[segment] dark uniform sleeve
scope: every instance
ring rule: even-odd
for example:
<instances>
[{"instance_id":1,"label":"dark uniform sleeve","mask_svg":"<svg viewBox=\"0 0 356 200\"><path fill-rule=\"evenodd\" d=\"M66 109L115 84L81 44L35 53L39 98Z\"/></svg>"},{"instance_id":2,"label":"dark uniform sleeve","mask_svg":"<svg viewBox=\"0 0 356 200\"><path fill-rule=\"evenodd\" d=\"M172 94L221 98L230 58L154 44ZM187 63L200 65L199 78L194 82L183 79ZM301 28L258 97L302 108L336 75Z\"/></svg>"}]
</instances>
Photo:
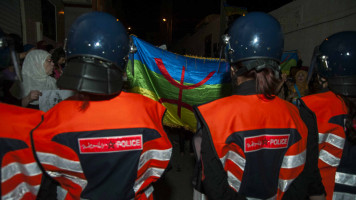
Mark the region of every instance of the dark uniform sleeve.
<instances>
[{"instance_id":1,"label":"dark uniform sleeve","mask_svg":"<svg viewBox=\"0 0 356 200\"><path fill-rule=\"evenodd\" d=\"M308 129L307 148L306 162L304 168L302 172L293 182L289 188L284 195L282 199L289 200L298 200L307 199L311 196L326 194L322 181L320 173L318 166L318 158L319 154L318 143L318 131L316 119L315 114L311 110L307 108L304 102L300 98L298 101L298 106L301 117Z\"/></svg>"},{"instance_id":2,"label":"dark uniform sleeve","mask_svg":"<svg viewBox=\"0 0 356 200\"><path fill-rule=\"evenodd\" d=\"M195 150L197 161L193 183L198 191L203 193L207 196L209 200L233 200L247 199L242 194L238 193L231 188L228 183L227 178L227 174L223 167L221 162L215 151L209 131L207 128L203 119L200 115L198 110L196 108L196 115L198 123L196 137L195 135L194 142Z\"/></svg>"}]
</instances>

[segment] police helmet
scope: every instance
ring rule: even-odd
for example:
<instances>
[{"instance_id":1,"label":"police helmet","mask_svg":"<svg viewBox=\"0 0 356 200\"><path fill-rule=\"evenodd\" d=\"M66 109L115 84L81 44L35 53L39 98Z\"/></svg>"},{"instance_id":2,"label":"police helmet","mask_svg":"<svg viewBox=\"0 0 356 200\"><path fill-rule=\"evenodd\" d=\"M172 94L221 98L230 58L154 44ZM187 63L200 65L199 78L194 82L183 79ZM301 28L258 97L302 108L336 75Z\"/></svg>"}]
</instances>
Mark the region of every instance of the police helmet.
<instances>
[{"instance_id":1,"label":"police helmet","mask_svg":"<svg viewBox=\"0 0 356 200\"><path fill-rule=\"evenodd\" d=\"M316 70L319 75L327 80L330 90L338 94L354 97L356 96L356 31L342 31L334 34L326 38L316 50L313 56L313 61L312 65L316 65Z\"/></svg>"},{"instance_id":2,"label":"police helmet","mask_svg":"<svg viewBox=\"0 0 356 200\"><path fill-rule=\"evenodd\" d=\"M65 46L67 63L63 73L57 82L59 88L75 90L81 92L86 92L96 94L112 94L120 92L123 84L122 77L127 62L126 61L129 51L129 37L124 27L119 20L107 13L103 12L91 12L82 15L75 20L69 31Z\"/></svg>"},{"instance_id":3,"label":"police helmet","mask_svg":"<svg viewBox=\"0 0 356 200\"><path fill-rule=\"evenodd\" d=\"M279 22L272 16L266 13L260 12L252 12L240 17L232 24L227 34L222 37L226 45L225 50L225 55L228 62L232 64L241 62L245 69L240 72L239 75L243 72L249 71L252 69L260 70L264 68L271 68L276 71L279 71L279 65L284 46L284 36Z\"/></svg>"}]
</instances>

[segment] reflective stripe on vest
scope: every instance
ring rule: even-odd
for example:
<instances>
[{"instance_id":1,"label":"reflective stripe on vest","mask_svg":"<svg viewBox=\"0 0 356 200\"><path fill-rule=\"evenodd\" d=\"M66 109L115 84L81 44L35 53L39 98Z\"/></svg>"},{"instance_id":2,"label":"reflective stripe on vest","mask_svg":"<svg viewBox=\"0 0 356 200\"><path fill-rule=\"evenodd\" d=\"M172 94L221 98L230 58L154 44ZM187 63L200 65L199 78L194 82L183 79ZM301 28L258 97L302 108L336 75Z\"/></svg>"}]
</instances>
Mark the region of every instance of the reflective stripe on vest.
<instances>
[{"instance_id":1,"label":"reflective stripe on vest","mask_svg":"<svg viewBox=\"0 0 356 200\"><path fill-rule=\"evenodd\" d=\"M288 189L290 185L293 181L294 179L287 180L279 179L278 184L278 188L283 192L284 192Z\"/></svg>"},{"instance_id":2,"label":"reflective stripe on vest","mask_svg":"<svg viewBox=\"0 0 356 200\"><path fill-rule=\"evenodd\" d=\"M289 169L298 167L304 164L306 160L306 151L304 151L301 153L296 155L288 156L284 156L281 168Z\"/></svg>"},{"instance_id":3,"label":"reflective stripe on vest","mask_svg":"<svg viewBox=\"0 0 356 200\"><path fill-rule=\"evenodd\" d=\"M227 171L228 182L230 186L231 187L235 189L236 191L240 191L239 190L241 184L241 180L240 180L229 171Z\"/></svg>"},{"instance_id":4,"label":"reflective stripe on vest","mask_svg":"<svg viewBox=\"0 0 356 200\"><path fill-rule=\"evenodd\" d=\"M34 195L37 195L38 191L39 191L40 185L37 185L33 186L27 183L24 182L20 184L18 186L11 191L5 195L2 196L2 199L22 199L25 194L30 192L31 193Z\"/></svg>"},{"instance_id":5,"label":"reflective stripe on vest","mask_svg":"<svg viewBox=\"0 0 356 200\"><path fill-rule=\"evenodd\" d=\"M142 168L141 167L145 165L148 161L152 159L153 160L165 161L169 161L171 157L172 152L172 148L169 149L161 150L154 149L156 150L149 150L143 153L140 157L139 163L138 170Z\"/></svg>"},{"instance_id":6,"label":"reflective stripe on vest","mask_svg":"<svg viewBox=\"0 0 356 200\"><path fill-rule=\"evenodd\" d=\"M224 157L220 158L220 162L221 161L223 166L225 166L226 160L230 160L234 163L242 170L244 170L246 162L246 160L241 156L235 152L233 151L228 151L225 155Z\"/></svg>"},{"instance_id":7,"label":"reflective stripe on vest","mask_svg":"<svg viewBox=\"0 0 356 200\"><path fill-rule=\"evenodd\" d=\"M68 191L63 188L59 186L57 186L57 199L60 200L64 200L68 192Z\"/></svg>"},{"instance_id":8,"label":"reflective stripe on vest","mask_svg":"<svg viewBox=\"0 0 356 200\"><path fill-rule=\"evenodd\" d=\"M356 195L355 194L343 193L337 192L333 192L333 198L331 199L336 200L354 200L356 199Z\"/></svg>"},{"instance_id":9,"label":"reflective stripe on vest","mask_svg":"<svg viewBox=\"0 0 356 200\"><path fill-rule=\"evenodd\" d=\"M301 153L296 155L290 156L284 156L281 168L288 169L290 169L298 167L304 165L306 160L306 151L304 151ZM294 179L285 180L281 179L279 179L278 184L278 188L283 192L287 191L287 190Z\"/></svg>"},{"instance_id":10,"label":"reflective stripe on vest","mask_svg":"<svg viewBox=\"0 0 356 200\"><path fill-rule=\"evenodd\" d=\"M153 186L152 185L148 187L145 191L146 198L149 199L152 194L154 190Z\"/></svg>"},{"instance_id":11,"label":"reflective stripe on vest","mask_svg":"<svg viewBox=\"0 0 356 200\"><path fill-rule=\"evenodd\" d=\"M83 173L80 162L66 159L54 154L41 152L37 152L37 155L42 165L43 164L51 165L53 166L61 169L67 171L78 173ZM66 173L60 173L51 171L47 171L48 174L53 178L59 177L63 177L78 185L84 190L84 189L87 184L87 180L81 179L77 177L69 175Z\"/></svg>"},{"instance_id":12,"label":"reflective stripe on vest","mask_svg":"<svg viewBox=\"0 0 356 200\"><path fill-rule=\"evenodd\" d=\"M336 172L335 179L335 183L336 183L349 186L356 187L356 175L352 174L349 174L340 172ZM356 191L356 188L355 189Z\"/></svg>"},{"instance_id":13,"label":"reflective stripe on vest","mask_svg":"<svg viewBox=\"0 0 356 200\"><path fill-rule=\"evenodd\" d=\"M246 163L246 160L241 156L235 152L231 151L228 151L225 155L224 157L220 158L220 162L221 161L223 166L225 166L226 160L230 160L231 161L235 164L243 171ZM227 171L228 178L228 182L231 187L233 187L238 192L241 184L241 180L240 180L236 177L229 171Z\"/></svg>"},{"instance_id":14,"label":"reflective stripe on vest","mask_svg":"<svg viewBox=\"0 0 356 200\"><path fill-rule=\"evenodd\" d=\"M340 149L343 149L345 141L345 139L332 133L328 133L322 134L324 133L319 133L319 144L326 142Z\"/></svg>"},{"instance_id":15,"label":"reflective stripe on vest","mask_svg":"<svg viewBox=\"0 0 356 200\"><path fill-rule=\"evenodd\" d=\"M147 169L143 175L137 180L135 181L134 188L135 193L139 190L144 182L149 178L153 176L156 177L161 177L161 176L165 170L166 169L152 167L148 169Z\"/></svg>"},{"instance_id":16,"label":"reflective stripe on vest","mask_svg":"<svg viewBox=\"0 0 356 200\"><path fill-rule=\"evenodd\" d=\"M336 135L331 133L327 133L323 134L324 133L319 133L319 144L325 143L325 142L330 144L337 148L342 150L344 146L345 142L345 139ZM336 157L332 154L324 150L321 150L319 154L319 159L331 166L336 167L338 166L340 162L340 158Z\"/></svg>"},{"instance_id":17,"label":"reflective stripe on vest","mask_svg":"<svg viewBox=\"0 0 356 200\"><path fill-rule=\"evenodd\" d=\"M149 150L143 153L140 157L138 169L138 171L150 160L169 161L171 157L172 152L172 148L168 148L170 149L160 150L155 149L153 150ZM146 180L152 176L160 177L163 173L165 169L156 168L152 167L148 169L147 169L143 175L142 174L141 178L135 181L134 189L135 193L137 192ZM150 189L149 187L145 192L145 194L147 198L148 199L150 195L151 195L153 191L153 187Z\"/></svg>"},{"instance_id":18,"label":"reflective stripe on vest","mask_svg":"<svg viewBox=\"0 0 356 200\"><path fill-rule=\"evenodd\" d=\"M22 174L26 176L35 176L41 174L41 171L36 162L32 163L24 164L18 162L14 162L12 163L11 163L6 166L2 167L1 172L1 182L3 183L18 174Z\"/></svg>"},{"instance_id":19,"label":"reflective stripe on vest","mask_svg":"<svg viewBox=\"0 0 356 200\"><path fill-rule=\"evenodd\" d=\"M336 157L330 153L324 150L321 150L319 153L319 159L331 166L336 167L338 166L340 162L340 158Z\"/></svg>"},{"instance_id":20,"label":"reflective stripe on vest","mask_svg":"<svg viewBox=\"0 0 356 200\"><path fill-rule=\"evenodd\" d=\"M85 179L81 179L77 177L69 175L64 173L60 173L51 171L47 171L48 174L53 178L55 178L60 177L65 178L78 185L82 188L83 191L85 187L87 185L87 181Z\"/></svg>"},{"instance_id":21,"label":"reflective stripe on vest","mask_svg":"<svg viewBox=\"0 0 356 200\"><path fill-rule=\"evenodd\" d=\"M37 152L37 155L41 163L44 164L52 165L61 169L78 173L83 173L83 171L80 162L78 161L69 160L58 156L59 155L54 154L41 152Z\"/></svg>"}]
</instances>

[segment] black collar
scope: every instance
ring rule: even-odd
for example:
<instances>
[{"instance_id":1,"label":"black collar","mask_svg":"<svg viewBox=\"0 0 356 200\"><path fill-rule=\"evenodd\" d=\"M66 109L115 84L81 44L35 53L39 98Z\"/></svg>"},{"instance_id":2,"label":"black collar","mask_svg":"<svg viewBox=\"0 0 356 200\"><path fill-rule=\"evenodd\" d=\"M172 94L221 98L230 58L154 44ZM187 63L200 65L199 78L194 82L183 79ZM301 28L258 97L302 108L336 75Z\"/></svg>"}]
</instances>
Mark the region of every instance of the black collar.
<instances>
[{"instance_id":1,"label":"black collar","mask_svg":"<svg viewBox=\"0 0 356 200\"><path fill-rule=\"evenodd\" d=\"M330 91L328 87L320 89L317 93L324 93Z\"/></svg>"},{"instance_id":2,"label":"black collar","mask_svg":"<svg viewBox=\"0 0 356 200\"><path fill-rule=\"evenodd\" d=\"M233 89L232 94L235 95L250 95L257 94L256 87L256 81L255 79L253 80L249 80L244 82L238 86L234 88Z\"/></svg>"}]
</instances>

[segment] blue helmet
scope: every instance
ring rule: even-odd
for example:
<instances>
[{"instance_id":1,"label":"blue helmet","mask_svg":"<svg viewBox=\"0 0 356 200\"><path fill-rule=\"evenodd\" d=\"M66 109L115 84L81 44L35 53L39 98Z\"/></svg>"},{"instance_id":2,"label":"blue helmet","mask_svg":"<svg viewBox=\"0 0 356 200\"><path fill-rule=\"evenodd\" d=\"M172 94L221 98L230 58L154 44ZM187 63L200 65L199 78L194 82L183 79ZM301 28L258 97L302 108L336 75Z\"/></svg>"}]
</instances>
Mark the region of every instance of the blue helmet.
<instances>
[{"instance_id":1,"label":"blue helmet","mask_svg":"<svg viewBox=\"0 0 356 200\"><path fill-rule=\"evenodd\" d=\"M73 90L97 94L112 94L120 92L122 87L122 75L126 66L126 62L130 47L130 40L125 28L117 19L108 13L100 12L91 12L82 15L75 20L71 27L67 37L65 46L66 52L67 65L64 70L63 74L59 79L57 83L60 88Z\"/></svg>"},{"instance_id":2,"label":"blue helmet","mask_svg":"<svg viewBox=\"0 0 356 200\"><path fill-rule=\"evenodd\" d=\"M313 61L312 65L316 65L317 72L320 76L325 78L328 82L328 86L333 92L347 96L356 96L356 31L345 31L343 32L339 32L327 37L315 51L313 57Z\"/></svg>"},{"instance_id":3,"label":"blue helmet","mask_svg":"<svg viewBox=\"0 0 356 200\"><path fill-rule=\"evenodd\" d=\"M225 52L226 58L229 63L233 63L244 62L248 71L254 68L258 70L267 67L271 67L275 70L278 70L278 66L283 52L284 44L284 36L279 22L272 16L266 13L260 12L252 12L238 18L232 25L229 30L227 35L222 37L226 44Z\"/></svg>"},{"instance_id":4,"label":"blue helmet","mask_svg":"<svg viewBox=\"0 0 356 200\"><path fill-rule=\"evenodd\" d=\"M124 57L128 55L129 49L129 37L124 26L116 18L105 12L92 12L79 16L72 25L69 31L66 43L67 59L79 56L85 56L96 57L103 60L111 62L122 69L125 67Z\"/></svg>"}]
</instances>

